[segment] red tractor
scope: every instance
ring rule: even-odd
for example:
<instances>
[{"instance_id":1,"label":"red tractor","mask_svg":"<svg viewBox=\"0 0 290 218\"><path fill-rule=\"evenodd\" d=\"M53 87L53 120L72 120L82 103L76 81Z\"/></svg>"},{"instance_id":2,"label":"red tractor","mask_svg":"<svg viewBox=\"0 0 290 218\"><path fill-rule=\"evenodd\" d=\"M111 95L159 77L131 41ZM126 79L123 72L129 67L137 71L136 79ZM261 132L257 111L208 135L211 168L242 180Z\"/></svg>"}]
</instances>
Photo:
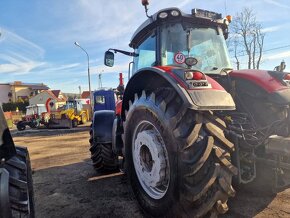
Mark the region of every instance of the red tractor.
<instances>
[{"instance_id":1,"label":"red tractor","mask_svg":"<svg viewBox=\"0 0 290 218\"><path fill-rule=\"evenodd\" d=\"M28 126L31 128L38 128L41 124L45 124L44 120L43 116L44 117L47 112L47 109L45 105L43 104L38 104L34 105L28 106L26 108L26 114L22 119L21 121L17 122L17 128L20 132L21 131L26 129L26 126Z\"/></svg>"},{"instance_id":2,"label":"red tractor","mask_svg":"<svg viewBox=\"0 0 290 218\"><path fill-rule=\"evenodd\" d=\"M146 214L155 217L165 216L172 217L216 215L228 211L227 201L229 197L233 197L236 193L231 183L244 184L249 183L259 177L257 165L261 163L269 169L273 176L273 186L276 190L285 188L289 183L288 175L290 168L289 108L290 102L290 74L281 72L250 70L234 71L232 67L225 41L228 36L228 27L230 19L213 12L197 9L193 9L189 15L176 8L168 8L157 12L148 18L137 30L131 39L130 46L135 51L131 52L110 48L105 54L105 65L114 66L114 53L122 53L133 58L132 73L125 89L122 100L117 103L115 111L98 111L94 113L90 140L93 165L97 171L108 171L122 168L127 175L136 198ZM148 1L142 1L147 14Z\"/></svg>"}]
</instances>

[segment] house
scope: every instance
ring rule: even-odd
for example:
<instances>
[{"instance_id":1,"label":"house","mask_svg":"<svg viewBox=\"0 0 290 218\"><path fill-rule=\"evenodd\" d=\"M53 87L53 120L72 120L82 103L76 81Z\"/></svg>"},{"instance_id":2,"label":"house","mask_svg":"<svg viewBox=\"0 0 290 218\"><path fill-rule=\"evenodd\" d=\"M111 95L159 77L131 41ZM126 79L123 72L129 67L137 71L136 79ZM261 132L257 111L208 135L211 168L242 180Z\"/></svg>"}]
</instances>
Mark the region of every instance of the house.
<instances>
[{"instance_id":1,"label":"house","mask_svg":"<svg viewBox=\"0 0 290 218\"><path fill-rule=\"evenodd\" d=\"M90 96L90 92L88 91L83 91L81 95L82 100L83 99L87 99L88 98L89 100Z\"/></svg>"},{"instance_id":2,"label":"house","mask_svg":"<svg viewBox=\"0 0 290 218\"><path fill-rule=\"evenodd\" d=\"M8 83L0 83L0 106L4 103L13 102L19 102L28 101L29 98L39 93L44 90L48 90L49 88L48 86L42 83L26 83L19 81L14 81L16 82Z\"/></svg>"},{"instance_id":3,"label":"house","mask_svg":"<svg viewBox=\"0 0 290 218\"><path fill-rule=\"evenodd\" d=\"M90 92L88 91L83 91L81 95L81 99L85 99L86 103L89 104L90 104ZM93 97L93 91L91 92L92 94Z\"/></svg>"},{"instance_id":4,"label":"house","mask_svg":"<svg viewBox=\"0 0 290 218\"><path fill-rule=\"evenodd\" d=\"M61 107L66 104L67 98L60 90L45 90L40 93L34 96L29 99L29 105L41 104L45 104L48 110L53 111L59 110L57 109L60 107Z\"/></svg>"}]
</instances>

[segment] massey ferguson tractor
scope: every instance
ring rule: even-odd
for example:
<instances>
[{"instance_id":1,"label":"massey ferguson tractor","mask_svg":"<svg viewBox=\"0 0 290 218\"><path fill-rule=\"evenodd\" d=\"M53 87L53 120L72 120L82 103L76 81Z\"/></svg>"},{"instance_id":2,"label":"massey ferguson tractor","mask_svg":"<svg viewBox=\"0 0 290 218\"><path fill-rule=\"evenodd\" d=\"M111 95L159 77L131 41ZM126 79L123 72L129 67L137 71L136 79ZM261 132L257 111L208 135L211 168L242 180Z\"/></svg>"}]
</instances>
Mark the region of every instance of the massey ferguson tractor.
<instances>
[{"instance_id":1,"label":"massey ferguson tractor","mask_svg":"<svg viewBox=\"0 0 290 218\"><path fill-rule=\"evenodd\" d=\"M33 188L32 175L29 156L27 149L22 147L17 147L15 146L9 130L7 126L5 118L1 106L0 109L0 217L2 218L21 217L34 218L34 209Z\"/></svg>"},{"instance_id":2,"label":"massey ferguson tractor","mask_svg":"<svg viewBox=\"0 0 290 218\"><path fill-rule=\"evenodd\" d=\"M97 171L109 171L121 168L126 173L136 198L146 215L156 217L192 217L215 216L226 212L228 198L235 195L233 184L248 184L259 178L259 165L263 164L263 169L269 171L268 178L272 178L272 187L276 192L289 186L290 154L289 121L290 89L290 73L258 70L246 70L236 71L232 69L225 41L228 36L228 27L231 17L223 18L220 14L194 8L189 15L176 8L167 8L148 17L147 11L148 1L142 0L148 18L134 33L129 46L135 51L130 52L117 49L109 49L105 54L105 65L114 66L114 53L121 53L132 57L133 61L129 73L129 79L121 101L117 102L115 111L98 111L94 113L90 139L93 164Z\"/></svg>"}]
</instances>

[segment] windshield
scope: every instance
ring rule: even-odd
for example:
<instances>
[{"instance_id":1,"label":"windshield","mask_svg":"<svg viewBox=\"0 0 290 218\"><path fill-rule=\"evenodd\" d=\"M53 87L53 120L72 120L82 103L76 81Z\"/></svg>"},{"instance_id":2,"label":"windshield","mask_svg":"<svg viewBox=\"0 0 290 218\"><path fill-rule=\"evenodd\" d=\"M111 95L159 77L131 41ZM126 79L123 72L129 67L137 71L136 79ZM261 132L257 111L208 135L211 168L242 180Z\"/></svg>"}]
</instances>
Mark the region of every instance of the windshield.
<instances>
[{"instance_id":1,"label":"windshield","mask_svg":"<svg viewBox=\"0 0 290 218\"><path fill-rule=\"evenodd\" d=\"M27 107L26 110L26 115L28 116L32 115L37 114L37 108L32 106L33 107L29 106L31 107Z\"/></svg>"},{"instance_id":2,"label":"windshield","mask_svg":"<svg viewBox=\"0 0 290 218\"><path fill-rule=\"evenodd\" d=\"M192 67L192 68L209 74L220 73L222 69L228 68L232 68L223 34L221 29L216 27L210 27L193 26L193 24L188 24L186 28L184 24L176 23L178 24L168 24L164 25L161 29L161 38L162 36L161 55L162 65L174 65L178 66L187 67L185 63L185 57L191 57L195 58L197 62Z\"/></svg>"},{"instance_id":3,"label":"windshield","mask_svg":"<svg viewBox=\"0 0 290 218\"><path fill-rule=\"evenodd\" d=\"M68 109L73 108L73 110L76 106L76 102L74 101L68 101L65 106L65 109Z\"/></svg>"}]
</instances>

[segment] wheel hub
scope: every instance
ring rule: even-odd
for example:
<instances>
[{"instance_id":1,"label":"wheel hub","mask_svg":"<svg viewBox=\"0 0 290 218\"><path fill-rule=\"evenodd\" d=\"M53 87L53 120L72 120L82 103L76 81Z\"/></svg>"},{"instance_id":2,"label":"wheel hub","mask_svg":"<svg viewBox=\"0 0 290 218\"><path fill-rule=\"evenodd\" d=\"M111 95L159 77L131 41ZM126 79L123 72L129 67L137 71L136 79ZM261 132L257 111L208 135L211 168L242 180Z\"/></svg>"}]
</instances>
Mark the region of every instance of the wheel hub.
<instances>
[{"instance_id":1,"label":"wheel hub","mask_svg":"<svg viewBox=\"0 0 290 218\"><path fill-rule=\"evenodd\" d=\"M169 185L169 163L167 151L164 143L162 138L160 134L155 127L151 124L152 125L150 129L137 128L137 131L135 131L135 139L132 150L133 154L133 160L136 173L140 183L147 194L154 199L158 199L162 198L165 194ZM145 124L146 128L148 128L148 124Z\"/></svg>"}]
</instances>

